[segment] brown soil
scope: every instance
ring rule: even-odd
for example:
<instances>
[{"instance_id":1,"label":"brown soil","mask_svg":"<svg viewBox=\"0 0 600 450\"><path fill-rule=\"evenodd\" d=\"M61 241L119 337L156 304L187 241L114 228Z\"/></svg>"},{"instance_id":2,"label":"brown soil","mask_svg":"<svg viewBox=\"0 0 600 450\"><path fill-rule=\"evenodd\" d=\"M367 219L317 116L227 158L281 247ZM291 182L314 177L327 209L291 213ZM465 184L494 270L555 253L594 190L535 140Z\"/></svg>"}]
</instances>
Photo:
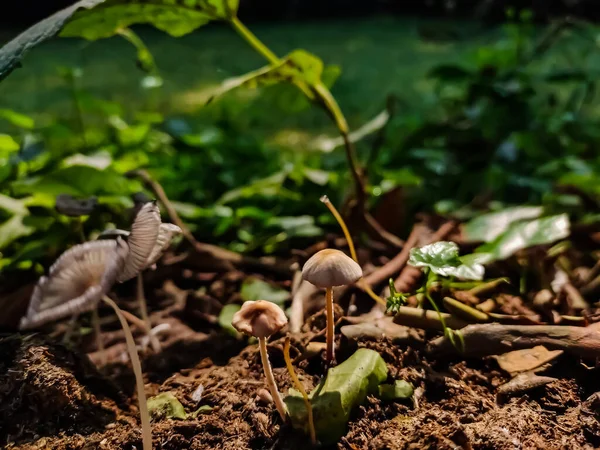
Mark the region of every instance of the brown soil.
<instances>
[{"instance_id":1,"label":"brown soil","mask_svg":"<svg viewBox=\"0 0 600 450\"><path fill-rule=\"evenodd\" d=\"M378 350L388 364L390 379L407 379L417 388L415 404L397 402L385 403L371 396L354 414L346 434L336 447L346 449L591 449L600 447L600 400L594 395L598 373L565 356L544 375L556 377L557 381L512 397L498 397L496 388L509 379L492 359L457 361L428 360L419 350L403 347L384 339L377 341L341 342L340 360L349 355L357 344ZM72 450L79 449L141 449L141 439L130 378L118 377L120 388L100 375L87 360L40 336L12 337L0 339L0 444L3 448L27 450L40 449ZM226 364L217 364L207 356L190 368L182 369L167 378L160 374L149 373L147 386L148 395L170 391L181 401L188 414L207 404L213 409L190 420L163 419L152 423L155 448L167 450L195 449L305 449L310 447L308 439L286 426L282 426L276 411L261 392L264 388L262 370L255 346L249 346L238 355L239 343L225 339L230 345L219 348L222 357L233 356ZM298 372L307 389L312 388L322 372L321 360L317 357L299 363ZM282 360L281 343L279 339L271 344L270 349L279 386L285 392L291 384ZM200 402L193 400L192 395L201 384L204 389ZM112 374L126 373L126 368L113 365ZM304 350L299 340L295 340L296 351ZM188 351L181 346L177 352ZM167 348L162 354L173 353Z\"/></svg>"}]
</instances>

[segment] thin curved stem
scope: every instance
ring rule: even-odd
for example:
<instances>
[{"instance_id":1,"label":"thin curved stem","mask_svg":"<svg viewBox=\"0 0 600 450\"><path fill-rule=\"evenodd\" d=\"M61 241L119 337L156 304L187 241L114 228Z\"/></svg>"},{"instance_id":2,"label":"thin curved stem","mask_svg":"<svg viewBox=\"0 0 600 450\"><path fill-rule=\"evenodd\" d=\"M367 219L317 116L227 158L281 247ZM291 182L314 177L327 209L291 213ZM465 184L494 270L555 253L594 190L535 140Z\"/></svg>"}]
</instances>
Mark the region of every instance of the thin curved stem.
<instances>
[{"instance_id":1,"label":"thin curved stem","mask_svg":"<svg viewBox=\"0 0 600 450\"><path fill-rule=\"evenodd\" d=\"M295 372L290 355L290 339L288 335L285 340L284 349L284 359L289 373L295 386L301 394L304 400L307 411L307 418L310 437L313 445L317 444L312 405L307 393Z\"/></svg>"},{"instance_id":2,"label":"thin curved stem","mask_svg":"<svg viewBox=\"0 0 600 450\"><path fill-rule=\"evenodd\" d=\"M259 338L259 349L267 385L275 403L277 409L284 423L287 419L287 414L285 405L277 387L272 370L268 356L267 347L267 338L261 337L263 338Z\"/></svg>"},{"instance_id":3,"label":"thin curved stem","mask_svg":"<svg viewBox=\"0 0 600 450\"><path fill-rule=\"evenodd\" d=\"M335 350L334 346L335 334L334 336L335 330L334 308L333 297L333 288L329 286L326 290L326 318L327 322L326 329L326 362L329 367L335 359Z\"/></svg>"},{"instance_id":4,"label":"thin curved stem","mask_svg":"<svg viewBox=\"0 0 600 450\"><path fill-rule=\"evenodd\" d=\"M107 296L103 296L103 301L113 308L119 320L125 335L126 343L132 366L135 376L140 415L141 420L142 434L143 450L152 450L152 432L146 397L142 370L134 339L126 319L122 312L115 302Z\"/></svg>"},{"instance_id":5,"label":"thin curved stem","mask_svg":"<svg viewBox=\"0 0 600 450\"><path fill-rule=\"evenodd\" d=\"M321 202L325 204L332 214L340 226L345 237L348 245L351 256L354 261L358 263L357 255L354 244L353 240L350 234L346 224L342 217L327 196L323 195L320 199Z\"/></svg>"},{"instance_id":6,"label":"thin curved stem","mask_svg":"<svg viewBox=\"0 0 600 450\"><path fill-rule=\"evenodd\" d=\"M320 199L327 207L330 211L340 226L347 241L351 256L354 261L358 263L358 261L354 243L350 233L344 220L335 207L326 195L323 195ZM362 278L355 284L360 288L374 300L382 305L386 306L387 302L376 294L366 282Z\"/></svg>"},{"instance_id":7,"label":"thin curved stem","mask_svg":"<svg viewBox=\"0 0 600 450\"><path fill-rule=\"evenodd\" d=\"M149 339L152 346L154 352L156 353L160 352L161 348L160 343L156 337L152 334L152 330L150 326L144 321L133 314L125 310L121 310L122 315L131 323L145 332Z\"/></svg>"}]
</instances>

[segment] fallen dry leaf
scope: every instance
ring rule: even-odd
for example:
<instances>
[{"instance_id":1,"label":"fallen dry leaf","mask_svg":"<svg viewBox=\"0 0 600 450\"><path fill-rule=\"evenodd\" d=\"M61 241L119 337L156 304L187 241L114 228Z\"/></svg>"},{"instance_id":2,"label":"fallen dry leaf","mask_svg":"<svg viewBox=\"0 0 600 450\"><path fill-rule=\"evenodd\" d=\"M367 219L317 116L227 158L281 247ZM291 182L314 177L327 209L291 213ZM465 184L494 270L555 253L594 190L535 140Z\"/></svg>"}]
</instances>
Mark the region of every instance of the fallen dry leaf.
<instances>
[{"instance_id":1,"label":"fallen dry leaf","mask_svg":"<svg viewBox=\"0 0 600 450\"><path fill-rule=\"evenodd\" d=\"M529 371L537 368L555 359L564 352L561 350L553 350L551 351L540 345L529 349L516 350L500 355L494 357L501 368L513 376L519 373Z\"/></svg>"}]
</instances>

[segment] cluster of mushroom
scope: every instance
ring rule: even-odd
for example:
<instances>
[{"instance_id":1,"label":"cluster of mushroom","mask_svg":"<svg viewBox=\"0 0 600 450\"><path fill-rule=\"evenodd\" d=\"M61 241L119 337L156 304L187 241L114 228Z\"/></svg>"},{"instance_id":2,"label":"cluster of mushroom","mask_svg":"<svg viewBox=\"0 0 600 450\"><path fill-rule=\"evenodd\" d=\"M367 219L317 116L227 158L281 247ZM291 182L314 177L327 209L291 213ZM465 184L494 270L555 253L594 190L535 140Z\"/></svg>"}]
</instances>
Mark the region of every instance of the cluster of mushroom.
<instances>
[{"instance_id":1,"label":"cluster of mushroom","mask_svg":"<svg viewBox=\"0 0 600 450\"><path fill-rule=\"evenodd\" d=\"M38 327L52 321L79 314L94 309L116 282L123 282L134 277L155 264L170 244L172 239L182 231L175 225L162 223L158 207L155 202L148 202L140 209L133 223L131 232L114 232L115 239L92 241L74 246L62 254L50 268L48 276L41 277L35 288L26 314L20 322L20 329L25 330Z\"/></svg>"},{"instance_id":2,"label":"cluster of mushroom","mask_svg":"<svg viewBox=\"0 0 600 450\"><path fill-rule=\"evenodd\" d=\"M332 364L335 358L334 345L334 329L335 325L333 299L333 287L350 284L359 280L362 276L362 270L359 264L339 250L326 249L318 252L305 263L302 273L304 279L318 287L326 288L326 315L327 319L326 338L326 360L328 365ZM280 331L288 322L285 313L274 303L262 300L245 302L233 318L232 324L238 331L258 338L260 354L267 385L282 420L286 420L286 408L282 398L277 388L267 352L267 338Z\"/></svg>"}]
</instances>

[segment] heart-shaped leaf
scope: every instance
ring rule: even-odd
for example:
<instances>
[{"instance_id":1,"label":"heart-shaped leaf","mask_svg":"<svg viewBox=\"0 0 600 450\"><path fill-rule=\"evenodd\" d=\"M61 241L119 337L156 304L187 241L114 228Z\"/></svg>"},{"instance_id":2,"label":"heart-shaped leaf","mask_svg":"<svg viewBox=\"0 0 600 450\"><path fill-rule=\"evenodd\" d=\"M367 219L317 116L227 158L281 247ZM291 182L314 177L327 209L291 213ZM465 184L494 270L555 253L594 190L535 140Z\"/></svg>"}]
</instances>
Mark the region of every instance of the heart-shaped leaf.
<instances>
[{"instance_id":1,"label":"heart-shaped leaf","mask_svg":"<svg viewBox=\"0 0 600 450\"><path fill-rule=\"evenodd\" d=\"M482 280L484 273L484 267L477 262L472 262L460 258L458 246L453 242L440 241L420 248L415 248L411 250L408 264L415 267L428 268L434 273L444 277L455 277L463 279L478 280Z\"/></svg>"}]
</instances>

